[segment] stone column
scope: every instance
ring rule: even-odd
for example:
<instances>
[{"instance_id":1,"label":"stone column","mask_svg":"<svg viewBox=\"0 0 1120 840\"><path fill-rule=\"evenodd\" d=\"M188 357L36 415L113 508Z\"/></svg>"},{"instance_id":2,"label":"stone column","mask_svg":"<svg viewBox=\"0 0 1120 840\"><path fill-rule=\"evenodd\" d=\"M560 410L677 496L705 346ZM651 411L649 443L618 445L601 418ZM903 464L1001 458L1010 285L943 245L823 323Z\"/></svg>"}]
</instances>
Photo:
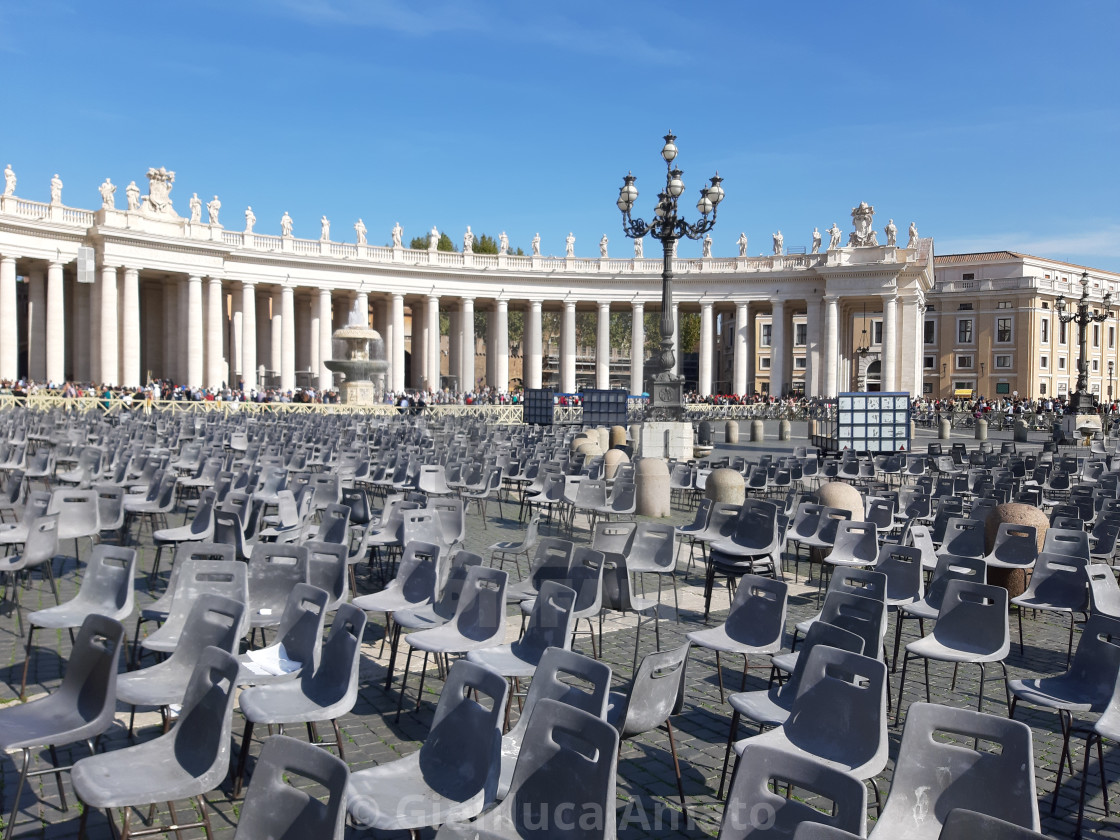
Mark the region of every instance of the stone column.
<instances>
[{"instance_id":1,"label":"stone column","mask_svg":"<svg viewBox=\"0 0 1120 840\"><path fill-rule=\"evenodd\" d=\"M770 393L775 396L782 397L786 371L786 353L787 343L785 309L785 302L781 300L774 300L772 306Z\"/></svg>"},{"instance_id":2,"label":"stone column","mask_svg":"<svg viewBox=\"0 0 1120 840\"><path fill-rule=\"evenodd\" d=\"M18 377L18 324L16 278L16 261L14 257L3 257L0 261L0 380L15 381Z\"/></svg>"},{"instance_id":3,"label":"stone column","mask_svg":"<svg viewBox=\"0 0 1120 840\"><path fill-rule=\"evenodd\" d=\"M428 355L429 349L428 322L426 313L427 299L423 298L413 302L411 307L412 313L411 321L412 379L417 388L427 388Z\"/></svg>"},{"instance_id":4,"label":"stone column","mask_svg":"<svg viewBox=\"0 0 1120 840\"><path fill-rule=\"evenodd\" d=\"M241 354L241 367L244 390L248 392L258 387L257 376L257 346L256 287L254 283L242 282L241 293L242 329Z\"/></svg>"},{"instance_id":5,"label":"stone column","mask_svg":"<svg viewBox=\"0 0 1120 840\"><path fill-rule=\"evenodd\" d=\"M269 369L270 375L277 377L275 381L279 383L279 376L282 366L282 311L281 294L279 289L273 289L270 302L271 310L270 349ZM268 384L272 385L272 379Z\"/></svg>"},{"instance_id":6,"label":"stone column","mask_svg":"<svg viewBox=\"0 0 1120 840\"><path fill-rule=\"evenodd\" d=\"M448 349L449 373L457 383L456 390L463 391L463 384L461 378L461 351L462 347L461 314L459 308L452 308L449 314Z\"/></svg>"},{"instance_id":7,"label":"stone column","mask_svg":"<svg viewBox=\"0 0 1120 840\"><path fill-rule=\"evenodd\" d=\"M733 381L734 392L742 397L746 395L748 379L748 344L749 326L747 321L748 315L748 303L744 301L736 302L735 329L733 340Z\"/></svg>"},{"instance_id":8,"label":"stone column","mask_svg":"<svg viewBox=\"0 0 1120 840\"><path fill-rule=\"evenodd\" d=\"M489 352L494 354L496 359L496 380L494 384L500 392L507 392L509 388L509 343L508 320L508 301L500 299L496 301L496 309L494 315L494 323L495 339Z\"/></svg>"},{"instance_id":9,"label":"stone column","mask_svg":"<svg viewBox=\"0 0 1120 840\"><path fill-rule=\"evenodd\" d=\"M465 393L474 390L476 385L475 364L475 346L474 299L469 297L463 297L461 301L460 318L461 341L460 360L460 376L461 390Z\"/></svg>"},{"instance_id":10,"label":"stone column","mask_svg":"<svg viewBox=\"0 0 1120 840\"><path fill-rule=\"evenodd\" d=\"M391 340L390 360L391 368L390 372L391 390L398 392L404 391L405 386L404 302L402 293L394 293L391 298L390 328Z\"/></svg>"},{"instance_id":11,"label":"stone column","mask_svg":"<svg viewBox=\"0 0 1120 840\"><path fill-rule=\"evenodd\" d=\"M640 395L645 391L644 382L644 346L645 342L644 319L644 303L636 300L632 304L631 372L630 394L635 396Z\"/></svg>"},{"instance_id":12,"label":"stone column","mask_svg":"<svg viewBox=\"0 0 1120 840\"><path fill-rule=\"evenodd\" d=\"M369 301L367 292L359 292L356 297L355 304L355 309L359 314L360 326L365 327L369 327ZM344 327L349 321L348 317L342 324ZM333 331L333 327L329 331Z\"/></svg>"},{"instance_id":13,"label":"stone column","mask_svg":"<svg viewBox=\"0 0 1120 840\"><path fill-rule=\"evenodd\" d=\"M223 337L225 321L223 309L223 299L222 278L214 276L209 276L207 286L205 329L206 384L209 389L220 389L224 378L225 362L223 355Z\"/></svg>"},{"instance_id":14,"label":"stone column","mask_svg":"<svg viewBox=\"0 0 1120 840\"><path fill-rule=\"evenodd\" d=\"M318 321L319 327L317 355L319 390L330 390L334 388L333 375L331 371L326 368L325 362L332 358L333 352L332 340L333 324L333 304L331 290L321 288L319 292L318 311ZM368 327L368 298L366 308L366 324Z\"/></svg>"},{"instance_id":15,"label":"stone column","mask_svg":"<svg viewBox=\"0 0 1120 840\"><path fill-rule=\"evenodd\" d=\"M141 386L145 384L141 367L141 326L139 272L137 268L126 267L124 271L120 310L121 320L120 385L128 387Z\"/></svg>"},{"instance_id":16,"label":"stone column","mask_svg":"<svg viewBox=\"0 0 1120 840\"><path fill-rule=\"evenodd\" d=\"M822 354L824 378L823 397L830 398L837 396L837 372L839 360L839 352L838 323L839 319L838 304L838 295L825 295L824 299L826 310L825 343Z\"/></svg>"},{"instance_id":17,"label":"stone column","mask_svg":"<svg viewBox=\"0 0 1120 840\"><path fill-rule=\"evenodd\" d=\"M294 305L294 287L288 283L282 287L281 294L282 319L281 326L281 372L280 389L284 392L295 389L295 328Z\"/></svg>"},{"instance_id":18,"label":"stone column","mask_svg":"<svg viewBox=\"0 0 1120 840\"><path fill-rule=\"evenodd\" d=\"M527 364L527 371L525 375L526 388L538 389L542 387L543 376L542 371L543 362L542 353L542 302L538 300L531 300L526 321L523 358Z\"/></svg>"},{"instance_id":19,"label":"stone column","mask_svg":"<svg viewBox=\"0 0 1120 840\"><path fill-rule=\"evenodd\" d=\"M41 269L35 268L29 273L28 308L27 322L28 326L28 365L29 375L32 380L41 383L46 379L46 291L44 274Z\"/></svg>"},{"instance_id":20,"label":"stone column","mask_svg":"<svg viewBox=\"0 0 1120 840\"><path fill-rule=\"evenodd\" d=\"M244 379L243 371L244 327L244 318L241 306L241 297L239 294L234 300L231 322L230 339L228 357L229 385L232 390L238 390L242 388Z\"/></svg>"},{"instance_id":21,"label":"stone column","mask_svg":"<svg viewBox=\"0 0 1120 840\"><path fill-rule=\"evenodd\" d=\"M63 264L59 262L51 262L48 267L47 280L46 366L46 380L59 386L65 382L65 317Z\"/></svg>"},{"instance_id":22,"label":"stone column","mask_svg":"<svg viewBox=\"0 0 1120 840\"><path fill-rule=\"evenodd\" d=\"M428 345L427 345L425 382L428 387L434 391L440 389L441 355L439 306L439 297L433 294L428 296L426 308Z\"/></svg>"},{"instance_id":23,"label":"stone column","mask_svg":"<svg viewBox=\"0 0 1120 840\"><path fill-rule=\"evenodd\" d=\"M312 294L307 303L307 322L309 357L308 368L314 380L312 384L316 389L321 389L321 382L320 375L322 362L321 353L320 306L319 298Z\"/></svg>"},{"instance_id":24,"label":"stone column","mask_svg":"<svg viewBox=\"0 0 1120 840\"><path fill-rule=\"evenodd\" d=\"M560 388L563 393L574 393L576 385L576 302L571 300L565 300L564 305L561 330L560 375Z\"/></svg>"},{"instance_id":25,"label":"stone column","mask_svg":"<svg viewBox=\"0 0 1120 840\"><path fill-rule=\"evenodd\" d=\"M100 330L99 341L99 370L92 378L109 385L122 385L119 373L118 341L119 337L118 322L117 266L102 266L99 287Z\"/></svg>"},{"instance_id":26,"label":"stone column","mask_svg":"<svg viewBox=\"0 0 1120 840\"><path fill-rule=\"evenodd\" d=\"M608 389L610 385L610 302L599 301L598 310L597 333L596 346L596 387L600 389Z\"/></svg>"},{"instance_id":27,"label":"stone column","mask_svg":"<svg viewBox=\"0 0 1120 840\"><path fill-rule=\"evenodd\" d=\"M897 294L890 293L883 296L883 325L882 348L882 391L898 391L897 378L897 358L898 354L897 339Z\"/></svg>"},{"instance_id":28,"label":"stone column","mask_svg":"<svg viewBox=\"0 0 1120 840\"><path fill-rule=\"evenodd\" d=\"M821 352L820 329L820 297L809 297L806 302L806 340L805 394L810 397L817 396L821 393L820 358Z\"/></svg>"},{"instance_id":29,"label":"stone column","mask_svg":"<svg viewBox=\"0 0 1120 840\"><path fill-rule=\"evenodd\" d=\"M64 297L68 285L72 307L69 311L67 320L72 331L72 337L64 357L64 367L72 378L82 382L94 380L94 357L99 355L99 345L94 339L94 331L99 324L99 307L94 304L95 298L93 292L95 286L90 284L77 283L76 279L67 284L64 280Z\"/></svg>"},{"instance_id":30,"label":"stone column","mask_svg":"<svg viewBox=\"0 0 1120 840\"><path fill-rule=\"evenodd\" d=\"M713 327L713 304L709 302L702 302L700 316L699 360L698 371L698 393L702 397L712 394Z\"/></svg>"},{"instance_id":31,"label":"stone column","mask_svg":"<svg viewBox=\"0 0 1120 840\"><path fill-rule=\"evenodd\" d=\"M187 287L187 369L186 384L190 387L200 387L204 385L203 317L202 284L201 276L189 276Z\"/></svg>"}]
</instances>

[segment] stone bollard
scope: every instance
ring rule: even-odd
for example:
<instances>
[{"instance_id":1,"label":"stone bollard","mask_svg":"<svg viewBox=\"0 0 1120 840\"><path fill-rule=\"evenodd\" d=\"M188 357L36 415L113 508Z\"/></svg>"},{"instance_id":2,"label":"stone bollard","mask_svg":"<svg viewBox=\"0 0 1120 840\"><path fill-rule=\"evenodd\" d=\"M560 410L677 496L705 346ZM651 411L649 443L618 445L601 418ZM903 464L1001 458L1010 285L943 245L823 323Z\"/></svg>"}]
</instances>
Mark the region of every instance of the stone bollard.
<instances>
[{"instance_id":1,"label":"stone bollard","mask_svg":"<svg viewBox=\"0 0 1120 840\"><path fill-rule=\"evenodd\" d=\"M729 468L721 468L712 471L706 479L704 497L714 502L724 502L742 506L745 499L745 479L740 471Z\"/></svg>"},{"instance_id":2,"label":"stone bollard","mask_svg":"<svg viewBox=\"0 0 1120 840\"><path fill-rule=\"evenodd\" d=\"M631 424L629 427L629 434L632 444L632 453L640 453L641 435L642 424Z\"/></svg>"},{"instance_id":3,"label":"stone bollard","mask_svg":"<svg viewBox=\"0 0 1120 840\"><path fill-rule=\"evenodd\" d=\"M671 515L669 472L667 462L658 458L644 458L637 462L635 474L636 509L639 516L666 517Z\"/></svg>"},{"instance_id":4,"label":"stone bollard","mask_svg":"<svg viewBox=\"0 0 1120 840\"><path fill-rule=\"evenodd\" d=\"M606 427L600 427L595 430L597 436L597 440L602 451L605 452L610 449L610 430Z\"/></svg>"},{"instance_id":5,"label":"stone bollard","mask_svg":"<svg viewBox=\"0 0 1120 840\"><path fill-rule=\"evenodd\" d=\"M1029 428L1027 423L1023 419L1019 419L1014 422L1013 431L1013 438L1016 443L1024 443L1028 442Z\"/></svg>"},{"instance_id":6,"label":"stone bollard","mask_svg":"<svg viewBox=\"0 0 1120 840\"><path fill-rule=\"evenodd\" d=\"M615 477L619 466L630 462L629 458L623 450L619 449L611 449L606 452L604 456L604 478L612 481Z\"/></svg>"},{"instance_id":7,"label":"stone bollard","mask_svg":"<svg viewBox=\"0 0 1120 840\"><path fill-rule=\"evenodd\" d=\"M975 440L980 441L987 441L988 437L988 421L983 418L976 419L975 428Z\"/></svg>"},{"instance_id":8,"label":"stone bollard","mask_svg":"<svg viewBox=\"0 0 1120 840\"><path fill-rule=\"evenodd\" d=\"M951 421L947 418L942 418L939 423L939 428L938 439L943 440L948 440L951 436Z\"/></svg>"},{"instance_id":9,"label":"stone bollard","mask_svg":"<svg viewBox=\"0 0 1120 840\"><path fill-rule=\"evenodd\" d=\"M725 424L725 443L738 443L740 428L737 420L728 420Z\"/></svg>"},{"instance_id":10,"label":"stone bollard","mask_svg":"<svg viewBox=\"0 0 1120 840\"><path fill-rule=\"evenodd\" d=\"M789 441L791 437L791 423L787 420L784 419L779 422L778 433L778 441Z\"/></svg>"},{"instance_id":11,"label":"stone bollard","mask_svg":"<svg viewBox=\"0 0 1120 840\"><path fill-rule=\"evenodd\" d=\"M624 447L627 442L627 434L624 426L613 426L610 430L609 448Z\"/></svg>"},{"instance_id":12,"label":"stone bollard","mask_svg":"<svg viewBox=\"0 0 1120 840\"><path fill-rule=\"evenodd\" d=\"M750 428L750 442L759 442L764 441L765 438L763 421L757 419L751 421Z\"/></svg>"},{"instance_id":13,"label":"stone bollard","mask_svg":"<svg viewBox=\"0 0 1120 840\"><path fill-rule=\"evenodd\" d=\"M817 435L818 421L814 418L810 418L807 423L807 436L810 440Z\"/></svg>"},{"instance_id":14,"label":"stone bollard","mask_svg":"<svg viewBox=\"0 0 1120 840\"><path fill-rule=\"evenodd\" d=\"M711 423L705 419L697 425L697 434L696 439L699 446L712 446L712 434Z\"/></svg>"}]
</instances>

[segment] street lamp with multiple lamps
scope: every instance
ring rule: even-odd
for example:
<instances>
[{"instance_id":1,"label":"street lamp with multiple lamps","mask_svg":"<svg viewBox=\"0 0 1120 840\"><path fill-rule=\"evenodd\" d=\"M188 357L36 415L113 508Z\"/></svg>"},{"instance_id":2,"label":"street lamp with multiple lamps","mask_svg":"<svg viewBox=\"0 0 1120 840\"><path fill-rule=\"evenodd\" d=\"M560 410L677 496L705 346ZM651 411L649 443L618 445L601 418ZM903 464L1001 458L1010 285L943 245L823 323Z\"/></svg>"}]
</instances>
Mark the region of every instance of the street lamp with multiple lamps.
<instances>
[{"instance_id":1,"label":"street lamp with multiple lamps","mask_svg":"<svg viewBox=\"0 0 1120 840\"><path fill-rule=\"evenodd\" d=\"M636 177L629 173L625 178L616 203L622 213L624 235L638 240L648 234L662 242L663 252L662 291L660 329L660 352L647 362L652 373L651 403L646 419L675 421L683 419L683 378L674 373L676 362L673 346L674 323L673 318L673 258L677 241L683 237L697 240L713 228L724 193L718 173L710 179L711 183L700 190L701 196L696 206L702 217L691 225L678 215L678 200L685 188L682 178L683 172L674 166L678 151L672 132L665 135L661 155L667 166L665 189L659 193L652 220L648 223L640 218L632 218L630 214L637 199Z\"/></svg>"},{"instance_id":2,"label":"street lamp with multiple lamps","mask_svg":"<svg viewBox=\"0 0 1120 840\"><path fill-rule=\"evenodd\" d=\"M1092 396L1088 390L1087 326L1091 323L1099 323L1104 321L1110 316L1111 292L1106 292L1103 298L1103 312L1094 312L1090 310L1089 295L1089 272L1083 272L1080 281L1082 293L1070 312L1066 314L1066 301L1064 295L1058 295L1055 304L1059 321L1063 323L1077 323L1079 348L1078 375L1076 390L1072 403L1075 413L1090 413L1094 410Z\"/></svg>"}]
</instances>

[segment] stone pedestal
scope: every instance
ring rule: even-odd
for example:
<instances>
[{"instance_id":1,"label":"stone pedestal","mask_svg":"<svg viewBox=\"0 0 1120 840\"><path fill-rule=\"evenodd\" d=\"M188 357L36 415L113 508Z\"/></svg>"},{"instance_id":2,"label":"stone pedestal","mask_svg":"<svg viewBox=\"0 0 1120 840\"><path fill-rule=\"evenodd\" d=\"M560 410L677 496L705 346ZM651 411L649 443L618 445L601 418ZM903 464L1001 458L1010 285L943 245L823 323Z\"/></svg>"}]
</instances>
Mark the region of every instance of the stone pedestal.
<instances>
[{"instance_id":1,"label":"stone pedestal","mask_svg":"<svg viewBox=\"0 0 1120 840\"><path fill-rule=\"evenodd\" d=\"M784 419L779 422L778 439L780 441L789 441L791 437L791 426L790 421Z\"/></svg>"},{"instance_id":2,"label":"stone pedestal","mask_svg":"<svg viewBox=\"0 0 1120 840\"><path fill-rule=\"evenodd\" d=\"M1021 419L1019 419L1014 422L1013 440L1017 443L1021 442L1024 443L1028 442L1029 438L1029 428L1026 422Z\"/></svg>"},{"instance_id":3,"label":"stone pedestal","mask_svg":"<svg viewBox=\"0 0 1120 840\"><path fill-rule=\"evenodd\" d=\"M375 392L373 382L366 379L352 382L344 382L341 386L340 393L342 404L365 405L373 405L375 401Z\"/></svg>"},{"instance_id":4,"label":"stone pedestal","mask_svg":"<svg viewBox=\"0 0 1120 840\"><path fill-rule=\"evenodd\" d=\"M987 441L988 437L988 420L981 418L976 421L975 428L975 440L980 441Z\"/></svg>"},{"instance_id":5,"label":"stone pedestal","mask_svg":"<svg viewBox=\"0 0 1120 840\"><path fill-rule=\"evenodd\" d=\"M765 438L764 425L762 420L756 420L751 420L750 429L750 442L762 442Z\"/></svg>"},{"instance_id":6,"label":"stone pedestal","mask_svg":"<svg viewBox=\"0 0 1120 840\"><path fill-rule=\"evenodd\" d=\"M725 443L738 443L740 429L738 420L727 420L725 424Z\"/></svg>"},{"instance_id":7,"label":"stone pedestal","mask_svg":"<svg viewBox=\"0 0 1120 840\"><path fill-rule=\"evenodd\" d=\"M660 458L682 460L690 460L693 456L693 432L692 423L685 421L646 421L641 427L639 449L642 458Z\"/></svg>"},{"instance_id":8,"label":"stone pedestal","mask_svg":"<svg viewBox=\"0 0 1120 840\"><path fill-rule=\"evenodd\" d=\"M666 517L671 515L671 494L667 462L658 458L646 457L637 463L635 472L636 510L639 516Z\"/></svg>"},{"instance_id":9,"label":"stone pedestal","mask_svg":"<svg viewBox=\"0 0 1120 840\"><path fill-rule=\"evenodd\" d=\"M948 440L951 436L951 423L949 419L944 418L939 421L939 427L938 438L941 440Z\"/></svg>"}]
</instances>

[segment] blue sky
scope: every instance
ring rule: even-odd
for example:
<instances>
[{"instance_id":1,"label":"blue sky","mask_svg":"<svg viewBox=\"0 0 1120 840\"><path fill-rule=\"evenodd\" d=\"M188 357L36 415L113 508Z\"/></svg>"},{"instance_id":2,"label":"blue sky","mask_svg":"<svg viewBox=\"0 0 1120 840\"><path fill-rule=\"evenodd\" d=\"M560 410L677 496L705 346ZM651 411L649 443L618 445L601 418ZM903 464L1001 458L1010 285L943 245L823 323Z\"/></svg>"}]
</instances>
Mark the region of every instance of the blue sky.
<instances>
[{"instance_id":1,"label":"blue sky","mask_svg":"<svg viewBox=\"0 0 1120 840\"><path fill-rule=\"evenodd\" d=\"M409 238L438 225L460 243L466 225L526 249L538 230L544 253L563 253L566 233L575 232L577 256L597 256L599 236L609 235L612 256L630 255L614 202L627 169L638 175L639 209L647 217L664 176L658 152L666 130L677 133L690 208L703 181L718 168L727 194L714 233L714 255L733 255L740 230L748 233L752 255L770 250L770 234L781 228L787 245L809 245L812 227L850 229L850 209L862 200L874 204L879 231L892 216L903 235L912 220L940 253L1008 248L1120 272L1120 98L1118 1L910 0L904 3L738 2L512 2L456 0L201 0L190 3L11 1L0 4L0 59L5 67L0 162L13 164L22 197L47 201L51 174L60 173L67 205L97 207L97 185L107 176L121 187L159 165L178 173L172 197L183 215L191 193L221 196L223 224L240 230L246 204L254 206L258 232L279 233L280 216L291 213L297 236L318 237L320 215L331 218L333 239L354 241L353 221L362 216L372 244L386 244L397 220ZM687 243L681 255L698 255L699 244Z\"/></svg>"}]
</instances>

